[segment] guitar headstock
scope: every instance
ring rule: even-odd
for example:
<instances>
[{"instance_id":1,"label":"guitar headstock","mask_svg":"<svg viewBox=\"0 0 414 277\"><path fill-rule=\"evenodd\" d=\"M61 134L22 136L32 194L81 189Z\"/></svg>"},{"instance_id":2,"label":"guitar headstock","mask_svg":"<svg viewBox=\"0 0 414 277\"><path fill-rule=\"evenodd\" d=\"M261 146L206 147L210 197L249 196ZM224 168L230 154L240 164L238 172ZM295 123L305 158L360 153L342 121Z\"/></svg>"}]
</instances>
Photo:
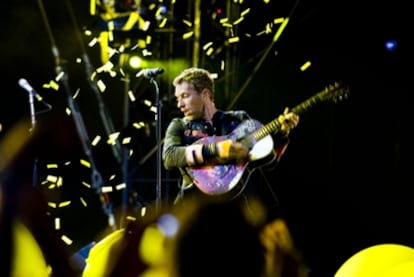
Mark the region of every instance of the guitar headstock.
<instances>
[{"instance_id":1,"label":"guitar headstock","mask_svg":"<svg viewBox=\"0 0 414 277\"><path fill-rule=\"evenodd\" d=\"M311 97L301 103L295 107L290 110L296 114L300 114L306 111L311 107L318 103L326 101L330 101L337 102L342 100L348 97L349 91L348 86L341 82L337 82L325 87L323 90Z\"/></svg>"},{"instance_id":2,"label":"guitar headstock","mask_svg":"<svg viewBox=\"0 0 414 277\"><path fill-rule=\"evenodd\" d=\"M335 103L343 100L347 98L348 98L350 92L349 90L349 86L345 84L342 82L334 82L334 83L327 86L326 86L324 90L317 94L317 96L321 98L320 100L329 100L335 102Z\"/></svg>"}]
</instances>

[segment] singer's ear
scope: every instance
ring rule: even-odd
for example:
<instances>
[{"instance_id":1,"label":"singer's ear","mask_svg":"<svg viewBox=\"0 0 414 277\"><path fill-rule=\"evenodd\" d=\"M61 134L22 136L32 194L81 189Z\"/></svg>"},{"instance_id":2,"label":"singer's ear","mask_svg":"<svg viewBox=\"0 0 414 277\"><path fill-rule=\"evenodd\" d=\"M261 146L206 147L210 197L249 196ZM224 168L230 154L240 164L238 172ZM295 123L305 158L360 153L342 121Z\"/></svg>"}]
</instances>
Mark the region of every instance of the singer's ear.
<instances>
[{"instance_id":1,"label":"singer's ear","mask_svg":"<svg viewBox=\"0 0 414 277\"><path fill-rule=\"evenodd\" d=\"M202 94L202 98L204 99L208 98L212 98L210 96L210 93L208 89L203 89L201 93Z\"/></svg>"}]
</instances>

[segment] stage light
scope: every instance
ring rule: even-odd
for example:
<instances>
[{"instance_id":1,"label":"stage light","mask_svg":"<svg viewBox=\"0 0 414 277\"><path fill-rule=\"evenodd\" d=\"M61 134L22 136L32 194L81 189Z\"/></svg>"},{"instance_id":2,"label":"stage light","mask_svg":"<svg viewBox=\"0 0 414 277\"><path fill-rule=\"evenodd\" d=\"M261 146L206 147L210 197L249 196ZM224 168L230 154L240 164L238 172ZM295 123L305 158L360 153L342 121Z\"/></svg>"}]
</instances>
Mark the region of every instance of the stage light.
<instances>
[{"instance_id":1,"label":"stage light","mask_svg":"<svg viewBox=\"0 0 414 277\"><path fill-rule=\"evenodd\" d=\"M398 42L396 40L392 39L385 41L385 47L387 51L391 52L395 50L396 50L397 46L398 46Z\"/></svg>"},{"instance_id":2,"label":"stage light","mask_svg":"<svg viewBox=\"0 0 414 277\"><path fill-rule=\"evenodd\" d=\"M120 57L119 58L119 65L121 69L132 71L136 71L146 66L147 62L143 57L136 53L127 52L125 53L121 53Z\"/></svg>"},{"instance_id":3,"label":"stage light","mask_svg":"<svg viewBox=\"0 0 414 277\"><path fill-rule=\"evenodd\" d=\"M142 59L140 57L136 56L131 56L128 61L128 66L129 66L134 69L136 69L140 68L142 63Z\"/></svg>"}]
</instances>

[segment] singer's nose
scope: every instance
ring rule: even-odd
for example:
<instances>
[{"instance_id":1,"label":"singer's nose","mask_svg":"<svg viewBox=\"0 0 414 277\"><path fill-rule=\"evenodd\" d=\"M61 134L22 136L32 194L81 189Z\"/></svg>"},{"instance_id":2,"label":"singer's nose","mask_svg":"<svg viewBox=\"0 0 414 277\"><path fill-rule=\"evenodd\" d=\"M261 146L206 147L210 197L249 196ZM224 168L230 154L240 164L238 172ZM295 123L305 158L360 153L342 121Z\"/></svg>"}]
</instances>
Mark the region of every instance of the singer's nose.
<instances>
[{"instance_id":1,"label":"singer's nose","mask_svg":"<svg viewBox=\"0 0 414 277\"><path fill-rule=\"evenodd\" d=\"M183 102L182 99L177 99L177 107L180 108L183 106Z\"/></svg>"}]
</instances>

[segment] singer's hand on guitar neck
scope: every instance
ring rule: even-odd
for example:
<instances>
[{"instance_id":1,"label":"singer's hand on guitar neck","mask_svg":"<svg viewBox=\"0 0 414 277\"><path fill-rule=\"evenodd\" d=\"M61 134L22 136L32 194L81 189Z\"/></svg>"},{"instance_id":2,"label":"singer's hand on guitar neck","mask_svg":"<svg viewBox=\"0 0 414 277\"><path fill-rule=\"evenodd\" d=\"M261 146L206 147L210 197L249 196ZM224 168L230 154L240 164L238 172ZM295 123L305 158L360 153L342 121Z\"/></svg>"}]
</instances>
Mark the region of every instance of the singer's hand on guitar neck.
<instances>
[{"instance_id":1,"label":"singer's hand on guitar neck","mask_svg":"<svg viewBox=\"0 0 414 277\"><path fill-rule=\"evenodd\" d=\"M299 117L298 115L294 113L289 111L289 108L285 108L284 113L282 114L278 117L278 121L280 125L280 132L284 134L284 135L288 135L290 131L298 125L299 121Z\"/></svg>"}]
</instances>

